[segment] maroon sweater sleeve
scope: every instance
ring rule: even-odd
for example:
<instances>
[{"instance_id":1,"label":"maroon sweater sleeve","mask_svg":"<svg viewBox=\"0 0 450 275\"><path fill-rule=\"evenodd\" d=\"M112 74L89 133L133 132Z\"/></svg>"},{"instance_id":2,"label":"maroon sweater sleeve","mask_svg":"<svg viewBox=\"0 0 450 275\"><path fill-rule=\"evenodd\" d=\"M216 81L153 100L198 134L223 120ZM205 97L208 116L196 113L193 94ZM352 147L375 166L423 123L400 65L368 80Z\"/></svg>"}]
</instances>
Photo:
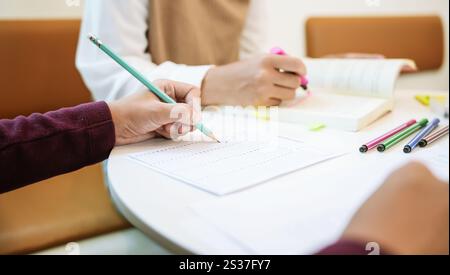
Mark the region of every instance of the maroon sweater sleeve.
<instances>
[{"instance_id":1,"label":"maroon sweater sleeve","mask_svg":"<svg viewBox=\"0 0 450 275\"><path fill-rule=\"evenodd\" d=\"M61 174L67 173L101 161L108 157L115 143L114 127L110 111L105 101L80 105L72 108L66 108L44 114L34 114L28 117L21 116L12 120L0 119L0 194Z\"/></svg>"}]
</instances>

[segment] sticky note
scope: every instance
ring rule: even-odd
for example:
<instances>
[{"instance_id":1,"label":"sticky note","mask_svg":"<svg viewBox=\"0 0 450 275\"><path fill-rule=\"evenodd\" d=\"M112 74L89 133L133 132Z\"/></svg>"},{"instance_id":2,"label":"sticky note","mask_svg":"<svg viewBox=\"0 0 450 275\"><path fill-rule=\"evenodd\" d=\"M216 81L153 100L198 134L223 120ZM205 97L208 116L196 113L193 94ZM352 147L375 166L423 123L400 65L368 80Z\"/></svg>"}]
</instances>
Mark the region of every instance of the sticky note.
<instances>
[{"instance_id":1,"label":"sticky note","mask_svg":"<svg viewBox=\"0 0 450 275\"><path fill-rule=\"evenodd\" d=\"M426 106L430 106L430 104L431 100L435 100L441 103L443 103L447 100L447 96L443 95L428 95L420 94L415 96L415 99L423 105Z\"/></svg>"},{"instance_id":2,"label":"sticky note","mask_svg":"<svg viewBox=\"0 0 450 275\"><path fill-rule=\"evenodd\" d=\"M315 132L321 131L322 129L326 128L326 125L322 123L315 123L311 125L310 124L309 130Z\"/></svg>"}]
</instances>

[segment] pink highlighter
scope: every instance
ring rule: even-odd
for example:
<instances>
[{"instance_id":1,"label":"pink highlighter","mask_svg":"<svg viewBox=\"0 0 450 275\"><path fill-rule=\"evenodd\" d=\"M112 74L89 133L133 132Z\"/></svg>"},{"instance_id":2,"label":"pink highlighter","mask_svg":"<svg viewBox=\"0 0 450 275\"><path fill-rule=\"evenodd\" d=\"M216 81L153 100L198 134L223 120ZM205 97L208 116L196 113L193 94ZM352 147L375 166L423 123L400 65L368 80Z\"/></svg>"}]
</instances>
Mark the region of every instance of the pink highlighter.
<instances>
[{"instance_id":1,"label":"pink highlighter","mask_svg":"<svg viewBox=\"0 0 450 275\"><path fill-rule=\"evenodd\" d=\"M308 88L309 81L308 80L305 76L300 76L300 82L301 82L300 86L310 95L310 91ZM287 55L287 54L282 48L278 47L273 47L270 51L271 54L280 55Z\"/></svg>"}]
</instances>

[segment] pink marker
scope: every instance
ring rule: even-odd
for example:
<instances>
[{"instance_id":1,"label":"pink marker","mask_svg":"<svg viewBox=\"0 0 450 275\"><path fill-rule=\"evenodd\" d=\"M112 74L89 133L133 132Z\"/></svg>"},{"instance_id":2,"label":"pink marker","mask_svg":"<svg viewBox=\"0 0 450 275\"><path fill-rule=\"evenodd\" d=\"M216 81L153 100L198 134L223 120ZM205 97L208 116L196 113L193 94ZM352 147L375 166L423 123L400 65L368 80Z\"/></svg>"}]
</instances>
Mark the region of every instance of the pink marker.
<instances>
[{"instance_id":1,"label":"pink marker","mask_svg":"<svg viewBox=\"0 0 450 275\"><path fill-rule=\"evenodd\" d=\"M309 82L307 78L304 76L300 76L300 80L301 84L300 85L303 89L309 93L308 86ZM287 55L287 54L282 48L278 47L273 47L270 52L272 53L270 54L281 55Z\"/></svg>"},{"instance_id":2,"label":"pink marker","mask_svg":"<svg viewBox=\"0 0 450 275\"><path fill-rule=\"evenodd\" d=\"M407 128L415 124L416 124L417 121L413 119L402 125L377 138L360 147L359 151L362 153L365 153L377 147L380 143L389 138L393 136Z\"/></svg>"}]
</instances>

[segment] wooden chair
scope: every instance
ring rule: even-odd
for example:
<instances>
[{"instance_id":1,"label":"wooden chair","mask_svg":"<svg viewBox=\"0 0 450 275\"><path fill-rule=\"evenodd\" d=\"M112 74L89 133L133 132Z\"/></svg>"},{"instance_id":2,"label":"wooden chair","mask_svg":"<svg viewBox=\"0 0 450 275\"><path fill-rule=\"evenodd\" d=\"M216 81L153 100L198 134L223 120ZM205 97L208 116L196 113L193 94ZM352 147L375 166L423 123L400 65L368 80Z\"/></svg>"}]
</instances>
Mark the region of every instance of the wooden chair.
<instances>
[{"instance_id":1,"label":"wooden chair","mask_svg":"<svg viewBox=\"0 0 450 275\"><path fill-rule=\"evenodd\" d=\"M111 203L107 188L104 183L101 165L95 165L73 173L61 176L18 190L0 195L0 254L15 254L32 252L50 247L125 228L131 226L117 212ZM19 115L26 115L36 112L45 112L63 107L72 106L91 100L90 94L84 85L75 67L75 54L80 24L80 20L66 20L62 21L0 21L0 84L2 88L0 95L0 118L12 118Z\"/></svg>"},{"instance_id":2,"label":"wooden chair","mask_svg":"<svg viewBox=\"0 0 450 275\"><path fill-rule=\"evenodd\" d=\"M366 53L381 54L389 58L406 58L414 60L421 71L432 70L438 70L442 65L444 61L444 34L442 20L437 16L405 16L403 17L314 17L307 20L306 26L307 56L317 58L329 55L348 53Z\"/></svg>"}]
</instances>

